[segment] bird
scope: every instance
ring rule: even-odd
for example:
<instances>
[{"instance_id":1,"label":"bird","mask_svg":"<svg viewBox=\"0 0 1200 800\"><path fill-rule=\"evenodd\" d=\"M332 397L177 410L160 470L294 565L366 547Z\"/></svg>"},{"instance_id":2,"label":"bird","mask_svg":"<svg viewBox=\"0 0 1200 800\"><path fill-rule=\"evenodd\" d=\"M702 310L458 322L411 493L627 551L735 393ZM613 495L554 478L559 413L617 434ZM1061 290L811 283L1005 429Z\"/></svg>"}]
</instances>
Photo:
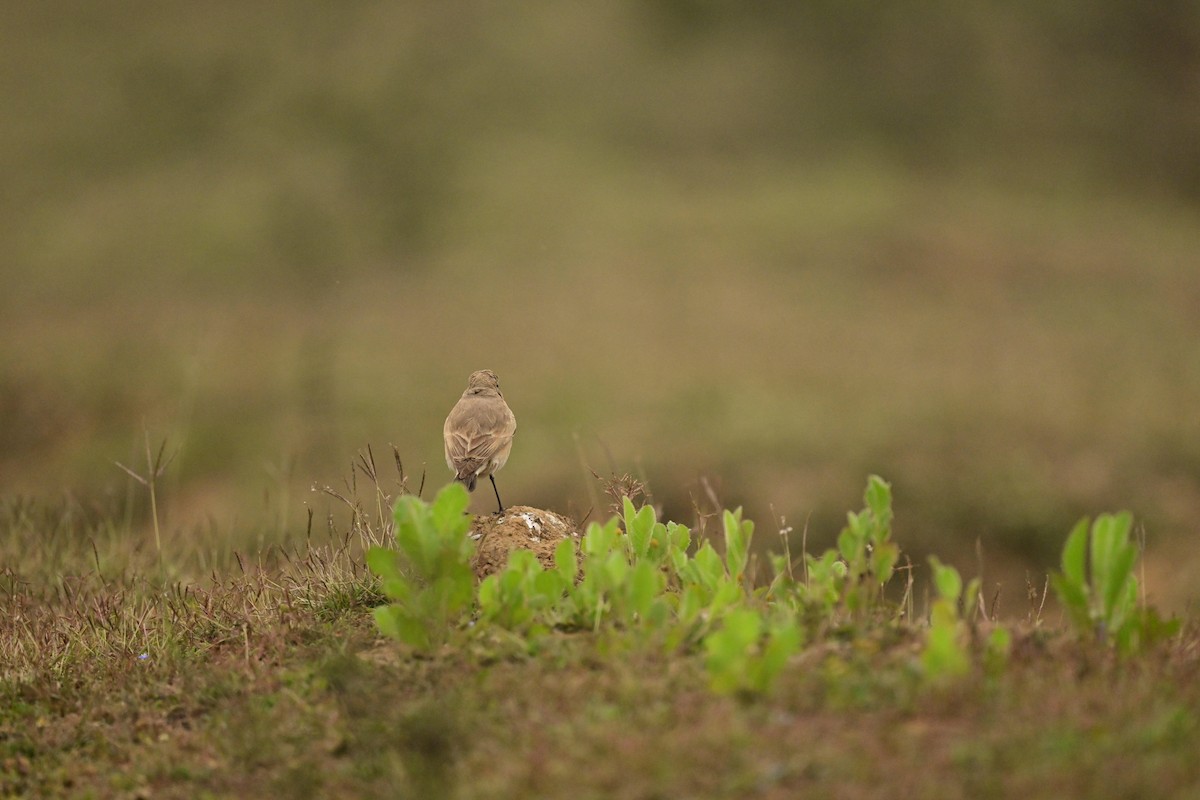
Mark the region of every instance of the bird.
<instances>
[{"instance_id":1,"label":"bird","mask_svg":"<svg viewBox=\"0 0 1200 800\"><path fill-rule=\"evenodd\" d=\"M454 480L463 483L469 491L474 491L477 481L485 476L490 479L497 499L499 513L504 511L493 474L503 467L509 457L516 428L516 419L500 391L499 380L492 370L477 370L469 376L467 388L446 418L443 431L446 463L455 476Z\"/></svg>"}]
</instances>

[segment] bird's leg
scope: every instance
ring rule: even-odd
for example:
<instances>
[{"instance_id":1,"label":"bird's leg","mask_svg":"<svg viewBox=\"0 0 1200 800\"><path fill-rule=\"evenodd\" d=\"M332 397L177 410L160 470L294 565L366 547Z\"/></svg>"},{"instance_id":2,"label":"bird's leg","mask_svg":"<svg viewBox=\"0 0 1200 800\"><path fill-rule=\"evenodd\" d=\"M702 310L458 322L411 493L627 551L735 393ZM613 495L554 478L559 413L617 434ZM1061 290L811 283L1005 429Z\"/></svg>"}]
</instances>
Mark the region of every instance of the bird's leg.
<instances>
[{"instance_id":1,"label":"bird's leg","mask_svg":"<svg viewBox=\"0 0 1200 800\"><path fill-rule=\"evenodd\" d=\"M498 505L498 513L503 512L504 508L499 496L495 481L494 476L489 474L489 478L492 484L494 490Z\"/></svg>"}]
</instances>

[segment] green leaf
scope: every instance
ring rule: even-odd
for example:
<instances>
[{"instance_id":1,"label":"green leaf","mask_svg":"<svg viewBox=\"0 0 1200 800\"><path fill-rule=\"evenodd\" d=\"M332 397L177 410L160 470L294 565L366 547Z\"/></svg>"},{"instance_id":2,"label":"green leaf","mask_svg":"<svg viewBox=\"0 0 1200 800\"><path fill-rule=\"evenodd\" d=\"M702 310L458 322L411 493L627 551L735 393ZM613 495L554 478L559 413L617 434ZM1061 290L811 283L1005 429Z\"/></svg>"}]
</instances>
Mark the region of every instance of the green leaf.
<instances>
[{"instance_id":1,"label":"green leaf","mask_svg":"<svg viewBox=\"0 0 1200 800\"><path fill-rule=\"evenodd\" d=\"M1129 620L1137 617L1138 593L1139 584L1137 578L1130 575L1126 581L1121 593L1115 600L1111 609L1103 617L1109 630L1120 630Z\"/></svg>"},{"instance_id":2,"label":"green leaf","mask_svg":"<svg viewBox=\"0 0 1200 800\"><path fill-rule=\"evenodd\" d=\"M1137 582L1132 572L1137 558L1136 547L1129 545L1114 554L1108 581L1104 585L1103 608L1104 618L1109 620L1112 625L1119 625L1118 615L1124 616L1136 605L1137 595Z\"/></svg>"},{"instance_id":3,"label":"green leaf","mask_svg":"<svg viewBox=\"0 0 1200 800\"><path fill-rule=\"evenodd\" d=\"M704 639L706 666L717 690L733 690L742 685L748 677L745 673L748 650L756 644L762 630L762 620L758 613L747 609L737 609L732 611L723 619L721 628Z\"/></svg>"},{"instance_id":4,"label":"green leaf","mask_svg":"<svg viewBox=\"0 0 1200 800\"><path fill-rule=\"evenodd\" d=\"M602 563L602 574L604 578L602 584L611 590L619 588L624 582L626 577L630 570L629 564L623 553L615 551L609 553Z\"/></svg>"},{"instance_id":5,"label":"green leaf","mask_svg":"<svg viewBox=\"0 0 1200 800\"><path fill-rule=\"evenodd\" d=\"M708 608L709 614L714 618L718 617L725 613L726 609L734 606L743 596L740 585L728 580L722 579L712 596Z\"/></svg>"},{"instance_id":6,"label":"green leaf","mask_svg":"<svg viewBox=\"0 0 1200 800\"><path fill-rule=\"evenodd\" d=\"M851 511L848 515L848 524L839 534L837 542L838 549L843 559L849 563L853 564L859 559L864 549L865 541L859 516Z\"/></svg>"},{"instance_id":7,"label":"green leaf","mask_svg":"<svg viewBox=\"0 0 1200 800\"><path fill-rule=\"evenodd\" d=\"M878 584L883 585L888 583L891 578L900 553L899 547L890 541L876 545L871 557L872 571Z\"/></svg>"},{"instance_id":8,"label":"green leaf","mask_svg":"<svg viewBox=\"0 0 1200 800\"><path fill-rule=\"evenodd\" d=\"M678 619L685 625L690 624L698 617L704 605L700 588L695 585L690 585L684 589L680 597L678 609Z\"/></svg>"},{"instance_id":9,"label":"green leaf","mask_svg":"<svg viewBox=\"0 0 1200 800\"><path fill-rule=\"evenodd\" d=\"M962 614L963 618L969 620L973 618L976 609L979 601L981 582L980 577L974 577L968 582L965 590L962 596Z\"/></svg>"},{"instance_id":10,"label":"green leaf","mask_svg":"<svg viewBox=\"0 0 1200 800\"><path fill-rule=\"evenodd\" d=\"M970 664L966 651L960 640L960 629L957 617L957 611L949 600L943 598L934 602L931 611L931 626L928 632L921 662L931 680L939 680L961 676L968 672Z\"/></svg>"},{"instance_id":11,"label":"green leaf","mask_svg":"<svg viewBox=\"0 0 1200 800\"><path fill-rule=\"evenodd\" d=\"M394 606L383 606L375 609L373 613L378 627L386 635L420 650L430 650L431 643L429 632L422 622Z\"/></svg>"},{"instance_id":12,"label":"green leaf","mask_svg":"<svg viewBox=\"0 0 1200 800\"><path fill-rule=\"evenodd\" d=\"M578 564L575 543L570 539L564 539L556 546L554 557L556 568L566 585L574 584L578 572Z\"/></svg>"},{"instance_id":13,"label":"green leaf","mask_svg":"<svg viewBox=\"0 0 1200 800\"><path fill-rule=\"evenodd\" d=\"M645 557L652 561L655 565L661 565L671 552L670 541L666 526L660 522L655 522L652 527L649 546Z\"/></svg>"},{"instance_id":14,"label":"green leaf","mask_svg":"<svg viewBox=\"0 0 1200 800\"><path fill-rule=\"evenodd\" d=\"M481 611L485 614L491 614L498 610L500 603L500 583L498 575L493 574L486 577L480 584L477 591L477 598Z\"/></svg>"},{"instance_id":15,"label":"green leaf","mask_svg":"<svg viewBox=\"0 0 1200 800\"><path fill-rule=\"evenodd\" d=\"M725 577L725 568L719 556L710 543L706 541L697 552L692 561L698 572L699 582L710 589L715 587L719 581Z\"/></svg>"},{"instance_id":16,"label":"green leaf","mask_svg":"<svg viewBox=\"0 0 1200 800\"><path fill-rule=\"evenodd\" d=\"M754 528L753 523L749 521L742 522L741 516L743 511L739 508L732 512L726 510L723 515L723 522L728 573L733 580L741 581L748 559L748 551Z\"/></svg>"},{"instance_id":17,"label":"green leaf","mask_svg":"<svg viewBox=\"0 0 1200 800\"><path fill-rule=\"evenodd\" d=\"M1133 518L1127 511L1117 515L1103 514L1098 517L1092 528L1091 552L1092 556L1093 590L1101 597L1103 619L1110 622L1116 604L1132 574L1132 569L1137 557L1136 548L1128 541Z\"/></svg>"},{"instance_id":18,"label":"green leaf","mask_svg":"<svg viewBox=\"0 0 1200 800\"><path fill-rule=\"evenodd\" d=\"M1091 628L1091 618L1088 606L1088 600L1085 591L1087 586L1078 584L1073 581L1064 574L1056 573L1050 576L1051 585L1063 606L1067 611L1078 632L1088 632Z\"/></svg>"},{"instance_id":19,"label":"green leaf","mask_svg":"<svg viewBox=\"0 0 1200 800\"><path fill-rule=\"evenodd\" d=\"M556 571L544 571L539 569L533 576L532 587L537 598L539 607L551 607L563 597L565 589L560 573Z\"/></svg>"},{"instance_id":20,"label":"green leaf","mask_svg":"<svg viewBox=\"0 0 1200 800\"><path fill-rule=\"evenodd\" d=\"M691 541L690 529L686 526L672 522L668 522L666 528L672 552L677 552L686 553Z\"/></svg>"},{"instance_id":21,"label":"green leaf","mask_svg":"<svg viewBox=\"0 0 1200 800\"><path fill-rule=\"evenodd\" d=\"M465 535L470 528L470 519L466 513L470 498L467 489L460 483L455 480L438 492L430 509L432 518L436 531L448 537L459 534Z\"/></svg>"},{"instance_id":22,"label":"green leaf","mask_svg":"<svg viewBox=\"0 0 1200 800\"><path fill-rule=\"evenodd\" d=\"M962 588L962 582L957 570L952 567L942 564L937 557L930 555L929 560L933 570L934 583L940 598L945 600L952 604L956 604L961 594Z\"/></svg>"},{"instance_id":23,"label":"green leaf","mask_svg":"<svg viewBox=\"0 0 1200 800\"><path fill-rule=\"evenodd\" d=\"M634 567L629 577L628 587L629 605L632 612L643 618L646 616L655 597L660 591L659 577L661 573L654 565L646 561L641 561Z\"/></svg>"},{"instance_id":24,"label":"green leaf","mask_svg":"<svg viewBox=\"0 0 1200 800\"><path fill-rule=\"evenodd\" d=\"M366 563L373 573L386 580L398 578L399 574L397 562L397 553L392 549L376 545L371 547L366 554Z\"/></svg>"},{"instance_id":25,"label":"green leaf","mask_svg":"<svg viewBox=\"0 0 1200 800\"><path fill-rule=\"evenodd\" d=\"M892 497L890 484L877 475L869 475L868 483L864 496L864 501L880 525L886 530L886 526L890 524L892 517Z\"/></svg>"},{"instance_id":26,"label":"green leaf","mask_svg":"<svg viewBox=\"0 0 1200 800\"><path fill-rule=\"evenodd\" d=\"M1012 635L1006 627L998 626L991 630L986 641L984 658L985 667L990 674L995 675L1000 673L1008 662L1011 650Z\"/></svg>"},{"instance_id":27,"label":"green leaf","mask_svg":"<svg viewBox=\"0 0 1200 800\"><path fill-rule=\"evenodd\" d=\"M757 691L767 691L785 666L792 655L800 649L803 639L801 630L793 618L789 617L784 620L773 624L768 631L768 639L759 659L753 668L753 685Z\"/></svg>"},{"instance_id":28,"label":"green leaf","mask_svg":"<svg viewBox=\"0 0 1200 800\"><path fill-rule=\"evenodd\" d=\"M670 555L670 562L676 576L682 581L687 581L691 562L686 552L681 550L673 550Z\"/></svg>"},{"instance_id":29,"label":"green leaf","mask_svg":"<svg viewBox=\"0 0 1200 800\"><path fill-rule=\"evenodd\" d=\"M406 495L398 499L393 513L396 525L395 538L400 551L421 577L427 577L433 570L433 556L431 551L434 541L428 533L432 527L427 506L417 497Z\"/></svg>"},{"instance_id":30,"label":"green leaf","mask_svg":"<svg viewBox=\"0 0 1200 800\"><path fill-rule=\"evenodd\" d=\"M633 507L628 497L624 498L626 531L635 556L640 558L645 557L649 549L651 538L656 521L654 509L649 505L645 505L634 514Z\"/></svg>"},{"instance_id":31,"label":"green leaf","mask_svg":"<svg viewBox=\"0 0 1200 800\"><path fill-rule=\"evenodd\" d=\"M399 628L395 620L396 611L393 606L384 606L376 607L372 612L377 626L384 635L390 638L400 639Z\"/></svg>"},{"instance_id":32,"label":"green leaf","mask_svg":"<svg viewBox=\"0 0 1200 800\"><path fill-rule=\"evenodd\" d=\"M1086 556L1087 552L1089 520L1085 517L1078 522L1069 535L1063 549L1062 558L1062 572L1067 581L1078 587L1085 596L1087 583L1086 574Z\"/></svg>"},{"instance_id":33,"label":"green leaf","mask_svg":"<svg viewBox=\"0 0 1200 800\"><path fill-rule=\"evenodd\" d=\"M604 558L618 545L618 521L615 517L603 526L593 522L588 527L582 541L582 549L586 557Z\"/></svg>"}]
</instances>

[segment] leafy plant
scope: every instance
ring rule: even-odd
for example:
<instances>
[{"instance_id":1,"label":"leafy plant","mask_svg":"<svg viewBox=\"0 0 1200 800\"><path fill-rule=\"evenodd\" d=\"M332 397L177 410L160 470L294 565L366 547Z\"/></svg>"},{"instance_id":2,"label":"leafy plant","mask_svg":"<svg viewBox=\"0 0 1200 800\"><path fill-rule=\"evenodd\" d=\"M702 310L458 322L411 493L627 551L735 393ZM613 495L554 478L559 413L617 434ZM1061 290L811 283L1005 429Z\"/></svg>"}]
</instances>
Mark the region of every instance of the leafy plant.
<instances>
[{"instance_id":1,"label":"leafy plant","mask_svg":"<svg viewBox=\"0 0 1200 800\"><path fill-rule=\"evenodd\" d=\"M841 558L846 567L846 578L843 597L847 610L853 614L869 612L877 607L882 597L882 589L890 580L899 557L899 547L891 541L892 499L890 484L878 476L870 475L864 495L865 508L859 512L849 512L847 525L838 536L837 545Z\"/></svg>"},{"instance_id":2,"label":"leafy plant","mask_svg":"<svg viewBox=\"0 0 1200 800\"><path fill-rule=\"evenodd\" d=\"M1122 653L1129 653L1152 641L1171 636L1179 630L1178 620L1164 621L1151 609L1140 608L1138 602L1138 581L1134 573L1137 557L1137 547L1130 539L1132 516L1128 511L1115 514L1101 514L1090 526L1087 518L1080 519L1069 535L1062 552L1062 571L1051 576L1052 586L1077 631L1085 635L1092 635L1101 642L1113 643Z\"/></svg>"},{"instance_id":3,"label":"leafy plant","mask_svg":"<svg viewBox=\"0 0 1200 800\"><path fill-rule=\"evenodd\" d=\"M819 556L803 553L804 576L797 581L790 556L771 556L774 575L768 586L754 587L750 552L755 526L737 510L722 513L723 553L709 540L694 546L688 527L658 520L652 506L635 507L628 497L622 498L622 514L603 524L591 523L579 543L567 538L557 546L552 567L542 564L531 551L514 551L504 569L475 585L469 564L473 551L465 490L455 483L441 491L431 505L411 496L401 497L394 508L396 549L373 547L367 559L390 603L374 611L380 630L424 651L440 645L470 611L475 614L475 633L505 629L527 643L554 629L609 630L636 644L655 643L674 653L702 653L712 688L718 692L755 693L767 691L803 642L834 627L856 635L874 622L902 617L876 613L888 609L884 588L894 575L900 550L891 539L892 499L890 486L878 476L869 477L862 511L851 514L834 547ZM1127 651L1178 628L1137 607L1136 550L1129 540L1130 517L1102 515L1089 530L1086 519L1075 528L1064 547L1063 571L1053 582L1076 624ZM957 570L930 556L935 597L920 654L921 674L934 683L967 675L977 649L989 674L1005 666L1012 638L1004 627L993 624L982 643L977 622L979 578L964 583Z\"/></svg>"},{"instance_id":4,"label":"leafy plant","mask_svg":"<svg viewBox=\"0 0 1200 800\"><path fill-rule=\"evenodd\" d=\"M754 608L736 608L725 615L720 628L704 639L705 663L713 690L723 693L736 692L764 692L768 690L791 656L801 647L803 640L801 629L792 615L778 614L767 617Z\"/></svg>"},{"instance_id":5,"label":"leafy plant","mask_svg":"<svg viewBox=\"0 0 1200 800\"><path fill-rule=\"evenodd\" d=\"M539 616L559 603L574 577L574 543L565 539L556 550L557 569L545 571L532 551L520 550L512 552L505 570L489 576L480 584L477 597L481 621L496 623L507 629L518 630L531 628Z\"/></svg>"},{"instance_id":6,"label":"leafy plant","mask_svg":"<svg viewBox=\"0 0 1200 800\"><path fill-rule=\"evenodd\" d=\"M928 679L937 681L964 675L970 668L969 654L965 641L965 630L959 612L959 603L963 588L960 575L953 567L942 564L934 555L929 559L933 575L933 582L937 596L931 607L930 624L920 662ZM968 589L968 604L971 593Z\"/></svg>"},{"instance_id":7,"label":"leafy plant","mask_svg":"<svg viewBox=\"0 0 1200 800\"><path fill-rule=\"evenodd\" d=\"M439 492L431 505L412 495L400 496L394 509L396 549L374 546L367 553L367 564L381 580L381 591L391 602L374 610L374 616L378 626L383 633L421 650L428 650L444 642L449 631L472 605L475 595L474 577L469 566L475 543L467 535L471 523L465 514L469 499L466 488L453 482Z\"/></svg>"}]
</instances>

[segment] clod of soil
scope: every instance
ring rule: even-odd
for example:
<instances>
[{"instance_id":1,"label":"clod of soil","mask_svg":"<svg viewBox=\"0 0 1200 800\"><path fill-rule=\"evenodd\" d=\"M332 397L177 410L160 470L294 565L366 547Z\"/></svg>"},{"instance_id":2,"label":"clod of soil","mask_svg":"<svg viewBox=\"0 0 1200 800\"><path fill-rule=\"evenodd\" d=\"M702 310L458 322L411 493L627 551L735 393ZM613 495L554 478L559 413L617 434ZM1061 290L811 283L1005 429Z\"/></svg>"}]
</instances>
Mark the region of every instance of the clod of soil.
<instances>
[{"instance_id":1,"label":"clod of soil","mask_svg":"<svg viewBox=\"0 0 1200 800\"><path fill-rule=\"evenodd\" d=\"M519 549L531 550L545 567L554 567L553 555L556 548L563 539L571 538L578 544L580 537L577 525L570 519L551 511L525 506L513 506L500 513L475 518L469 535L479 543L473 567L477 580L504 569L510 552Z\"/></svg>"}]
</instances>

